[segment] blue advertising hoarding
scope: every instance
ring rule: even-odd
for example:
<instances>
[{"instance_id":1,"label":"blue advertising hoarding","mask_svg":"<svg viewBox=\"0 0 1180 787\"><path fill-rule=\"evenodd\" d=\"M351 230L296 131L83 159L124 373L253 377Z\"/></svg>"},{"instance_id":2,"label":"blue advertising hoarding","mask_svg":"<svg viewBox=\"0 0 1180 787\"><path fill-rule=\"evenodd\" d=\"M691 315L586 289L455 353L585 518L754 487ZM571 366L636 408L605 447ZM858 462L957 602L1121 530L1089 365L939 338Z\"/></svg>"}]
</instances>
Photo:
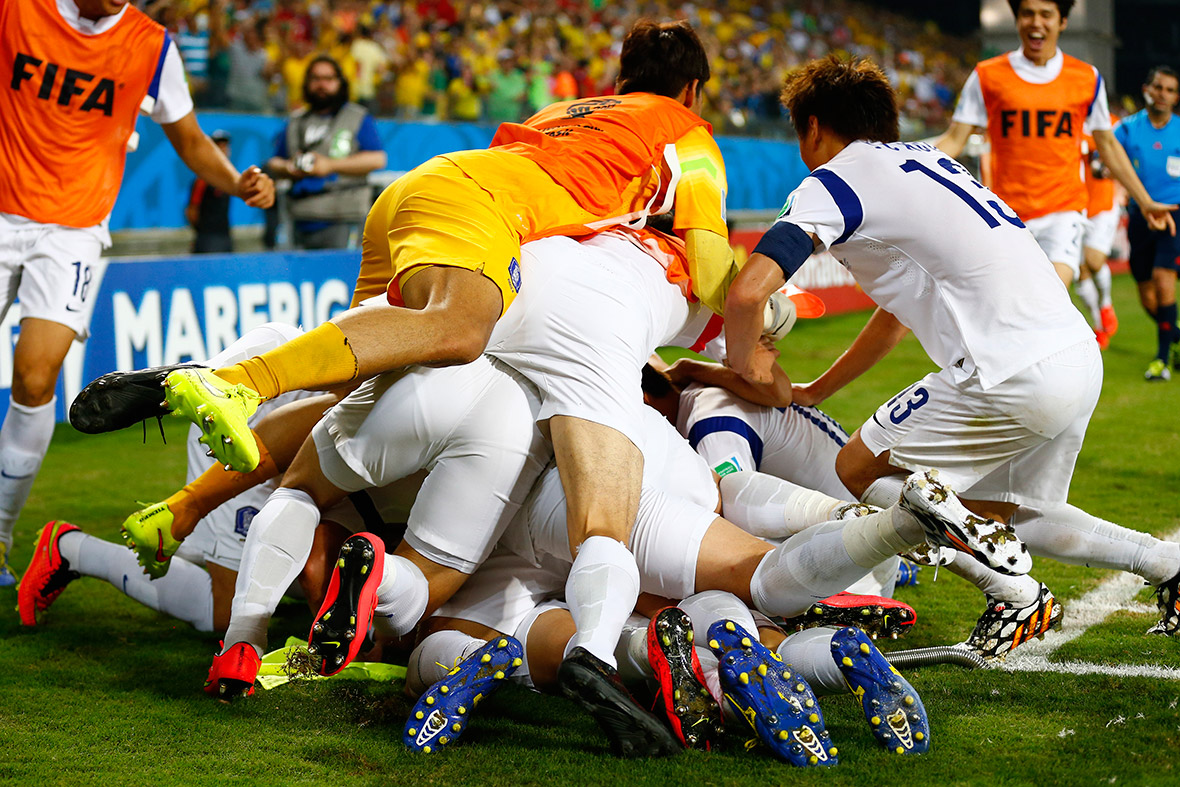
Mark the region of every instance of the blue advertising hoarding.
<instances>
[{"instance_id":1,"label":"blue advertising hoarding","mask_svg":"<svg viewBox=\"0 0 1180 787\"><path fill-rule=\"evenodd\" d=\"M88 343L76 343L66 361L58 388L57 420L64 420L67 407L82 386L105 372L205 359L215 354L251 328L269 321L314 327L348 307L359 268L360 252L281 252L111 260L98 290ZM0 328L6 341L0 341L0 408L7 409L11 385L12 351L19 324L19 304L13 307Z\"/></svg>"},{"instance_id":2,"label":"blue advertising hoarding","mask_svg":"<svg viewBox=\"0 0 1180 787\"><path fill-rule=\"evenodd\" d=\"M128 154L124 182L110 222L111 231L185 227L183 212L194 176L179 159L156 124L142 119L138 127L141 137L137 151ZM718 144L726 163L729 189L726 208L730 211L754 210L777 211L790 193L807 174L795 143L769 139L718 137ZM408 171L435 155L458 150L485 148L491 141L495 127L480 124L411 122L378 119L378 131L388 158L387 170ZM273 152L275 138L284 126L284 118L213 112L199 114L200 125L208 133L221 128L231 134L231 158L238 168L264 164ZM235 199L231 206L231 223L238 226L262 224L262 213Z\"/></svg>"}]
</instances>

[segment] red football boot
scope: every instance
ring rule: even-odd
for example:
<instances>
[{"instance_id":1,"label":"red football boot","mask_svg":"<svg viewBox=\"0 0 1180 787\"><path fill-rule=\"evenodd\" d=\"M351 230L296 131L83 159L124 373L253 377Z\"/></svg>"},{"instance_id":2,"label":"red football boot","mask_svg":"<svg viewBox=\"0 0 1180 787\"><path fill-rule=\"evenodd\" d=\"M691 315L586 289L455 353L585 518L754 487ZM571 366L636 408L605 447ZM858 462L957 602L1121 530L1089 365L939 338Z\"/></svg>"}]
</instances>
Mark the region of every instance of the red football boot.
<instances>
[{"instance_id":1,"label":"red football boot","mask_svg":"<svg viewBox=\"0 0 1180 787\"><path fill-rule=\"evenodd\" d=\"M237 642L215 656L204 685L204 692L226 702L241 696L251 696L254 692L254 682L260 669L261 659L254 647L247 642Z\"/></svg>"},{"instance_id":2,"label":"red football boot","mask_svg":"<svg viewBox=\"0 0 1180 787\"><path fill-rule=\"evenodd\" d=\"M804 613L783 622L783 627L789 631L821 626L826 626L838 628L852 626L862 629L873 639L884 637L895 639L907 632L916 620L916 614L912 607L898 600L879 596L857 595L842 592L812 604Z\"/></svg>"},{"instance_id":3,"label":"red football boot","mask_svg":"<svg viewBox=\"0 0 1180 787\"><path fill-rule=\"evenodd\" d=\"M80 577L79 573L70 569L69 562L62 557L57 543L63 534L81 529L74 525L63 521L51 521L42 528L32 559L18 588L18 607L21 623L27 626L35 626L37 613L46 611L71 581Z\"/></svg>"},{"instance_id":4,"label":"red football boot","mask_svg":"<svg viewBox=\"0 0 1180 787\"><path fill-rule=\"evenodd\" d=\"M720 738L722 727L721 709L708 690L700 663L693 646L693 628L688 615L680 608L672 606L659 611L650 621L647 632L648 658L659 684L667 718L674 733L686 747L700 749L709 749L714 741Z\"/></svg>"},{"instance_id":5,"label":"red football boot","mask_svg":"<svg viewBox=\"0 0 1180 787\"><path fill-rule=\"evenodd\" d=\"M308 651L319 674L324 676L335 675L355 659L367 635L377 601L377 589L382 580L385 551L384 542L378 536L365 532L348 537L342 545L339 558L333 570L325 599L313 623L308 639Z\"/></svg>"}]
</instances>

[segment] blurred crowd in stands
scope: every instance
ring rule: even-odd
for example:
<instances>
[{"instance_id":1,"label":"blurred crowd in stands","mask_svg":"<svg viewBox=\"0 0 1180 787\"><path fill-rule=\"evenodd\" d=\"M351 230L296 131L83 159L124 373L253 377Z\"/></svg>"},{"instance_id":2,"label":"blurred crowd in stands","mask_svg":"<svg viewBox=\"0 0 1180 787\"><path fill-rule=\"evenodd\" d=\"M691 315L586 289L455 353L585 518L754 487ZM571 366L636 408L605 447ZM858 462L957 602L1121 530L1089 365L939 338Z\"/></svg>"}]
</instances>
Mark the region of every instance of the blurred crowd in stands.
<instances>
[{"instance_id":1,"label":"blurred crowd in stands","mask_svg":"<svg viewBox=\"0 0 1180 787\"><path fill-rule=\"evenodd\" d=\"M622 34L640 16L689 19L711 52L714 76L705 89L703 113L720 133L783 135L789 132L777 98L784 73L807 60L836 50L873 58L887 70L903 97L904 137L922 136L942 130L949 121L957 91L979 57L972 43L940 33L935 25L850 0L702 0L698 3L588 0L417 0L154 0L143 7L171 30L181 50L198 107L284 114L302 102L301 85L308 63L316 54L329 53L342 64L350 80L352 97L380 116L495 123L522 119L552 101L611 93Z\"/></svg>"}]
</instances>

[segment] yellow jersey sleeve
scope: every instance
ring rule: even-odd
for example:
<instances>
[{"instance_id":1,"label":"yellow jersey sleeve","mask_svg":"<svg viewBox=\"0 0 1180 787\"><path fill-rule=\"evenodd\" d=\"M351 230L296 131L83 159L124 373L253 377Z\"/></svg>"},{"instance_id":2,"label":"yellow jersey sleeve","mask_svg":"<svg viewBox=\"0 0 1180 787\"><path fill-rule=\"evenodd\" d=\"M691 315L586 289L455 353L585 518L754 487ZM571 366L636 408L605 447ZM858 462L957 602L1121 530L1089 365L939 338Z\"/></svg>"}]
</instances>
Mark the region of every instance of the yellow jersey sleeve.
<instances>
[{"instance_id":1,"label":"yellow jersey sleeve","mask_svg":"<svg viewBox=\"0 0 1180 787\"><path fill-rule=\"evenodd\" d=\"M726 293L738 269L728 242L725 205L727 184L724 162L716 142L705 127L695 127L674 143L681 170L681 178L676 188L674 206L674 229L686 242L686 252L693 292L699 300L717 314L722 313Z\"/></svg>"},{"instance_id":2,"label":"yellow jersey sleeve","mask_svg":"<svg viewBox=\"0 0 1180 787\"><path fill-rule=\"evenodd\" d=\"M722 317L729 288L740 269L726 237L708 230L691 229L686 232L686 253L693 292L700 302Z\"/></svg>"},{"instance_id":3,"label":"yellow jersey sleeve","mask_svg":"<svg viewBox=\"0 0 1180 787\"><path fill-rule=\"evenodd\" d=\"M674 228L682 238L688 229L704 229L728 237L725 205L727 190L725 166L719 148L706 127L699 126L690 130L674 144L681 169L681 178L676 187L674 202Z\"/></svg>"}]
</instances>

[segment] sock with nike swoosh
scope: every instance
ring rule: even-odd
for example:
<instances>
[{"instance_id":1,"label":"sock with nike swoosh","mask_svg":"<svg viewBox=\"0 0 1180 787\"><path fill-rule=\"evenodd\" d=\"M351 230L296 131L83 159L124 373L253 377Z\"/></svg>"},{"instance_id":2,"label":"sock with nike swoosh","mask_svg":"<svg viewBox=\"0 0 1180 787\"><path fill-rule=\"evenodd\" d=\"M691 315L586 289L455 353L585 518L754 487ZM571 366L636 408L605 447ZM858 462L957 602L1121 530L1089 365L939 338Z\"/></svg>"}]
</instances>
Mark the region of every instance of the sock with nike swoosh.
<instances>
[{"instance_id":1,"label":"sock with nike swoosh","mask_svg":"<svg viewBox=\"0 0 1180 787\"><path fill-rule=\"evenodd\" d=\"M11 401L0 432L0 541L11 551L14 525L24 506L48 448L54 432L56 396L48 404L32 407Z\"/></svg>"},{"instance_id":2,"label":"sock with nike swoosh","mask_svg":"<svg viewBox=\"0 0 1180 787\"><path fill-rule=\"evenodd\" d=\"M178 557L171 559L168 573L160 579L150 580L138 564L134 553L121 544L112 543L79 531L69 531L58 539L58 548L71 569L83 575L104 580L131 598L153 609L188 623L201 632L213 631L213 607L212 584L210 575L201 568Z\"/></svg>"}]
</instances>

